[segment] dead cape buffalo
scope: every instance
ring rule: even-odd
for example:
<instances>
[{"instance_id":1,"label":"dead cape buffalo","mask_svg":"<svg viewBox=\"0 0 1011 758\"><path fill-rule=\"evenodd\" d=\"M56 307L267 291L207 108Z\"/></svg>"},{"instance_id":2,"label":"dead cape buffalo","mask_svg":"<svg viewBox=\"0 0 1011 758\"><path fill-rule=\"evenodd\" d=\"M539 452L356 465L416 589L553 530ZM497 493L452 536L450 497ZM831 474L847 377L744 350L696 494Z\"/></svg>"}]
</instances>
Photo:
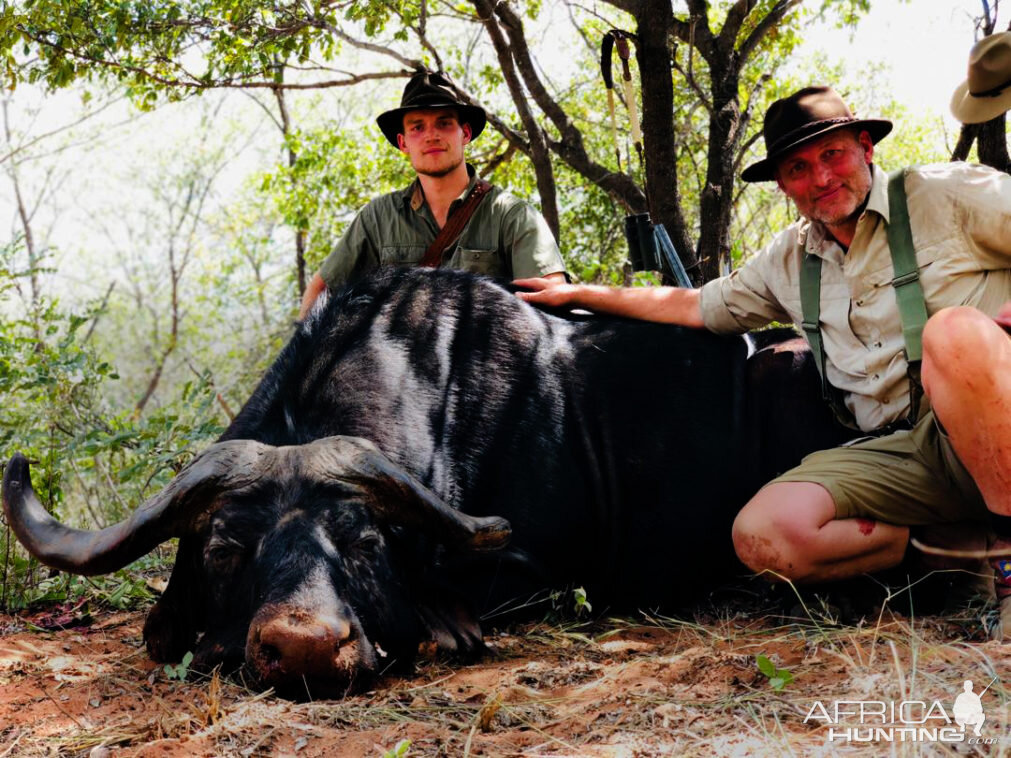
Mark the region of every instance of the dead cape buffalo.
<instances>
[{"instance_id":1,"label":"dead cape buffalo","mask_svg":"<svg viewBox=\"0 0 1011 758\"><path fill-rule=\"evenodd\" d=\"M581 583L595 605L621 609L677 607L741 569L733 555L729 529L736 512L762 483L812 449L837 443L847 435L822 406L813 367L797 343L769 346L749 358L749 340L630 320L545 313L522 303L500 284L455 271L385 270L321 301L294 335L222 438L186 466L169 485L121 523L93 533L67 528L48 516L32 492L27 461L16 454L5 469L3 497L7 520L28 550L48 565L79 574L99 574L120 568L174 536L180 541L169 585L146 619L144 635L152 659L171 662L194 650L194 666L243 665L256 682L286 693L338 694L361 688L393 662L410 662L424 640L457 652L481 648L480 615L546 588Z\"/></svg>"}]
</instances>

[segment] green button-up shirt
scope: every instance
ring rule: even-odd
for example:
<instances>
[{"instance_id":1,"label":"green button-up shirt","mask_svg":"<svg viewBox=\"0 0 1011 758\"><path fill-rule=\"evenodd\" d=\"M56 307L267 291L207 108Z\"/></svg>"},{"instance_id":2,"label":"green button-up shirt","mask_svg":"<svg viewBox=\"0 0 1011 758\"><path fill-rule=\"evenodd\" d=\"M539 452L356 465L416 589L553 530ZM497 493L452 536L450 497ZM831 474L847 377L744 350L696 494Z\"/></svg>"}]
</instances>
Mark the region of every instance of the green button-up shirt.
<instances>
[{"instance_id":1,"label":"green button-up shirt","mask_svg":"<svg viewBox=\"0 0 1011 758\"><path fill-rule=\"evenodd\" d=\"M845 393L845 401L861 429L872 430L907 415L909 392L901 324L892 281L894 274L885 230L889 217L886 173L874 166L872 187L848 251L842 249L821 223L802 220L781 233L770 245L728 276L708 282L700 291L704 324L713 332L738 333L775 320L802 324L799 277L805 252L822 258L821 301L821 329L827 357L826 372L829 382ZM993 316L1011 297L1011 176L985 167L956 162L906 169L905 184L913 240L928 315L948 306L969 305Z\"/></svg>"},{"instance_id":2,"label":"green button-up shirt","mask_svg":"<svg viewBox=\"0 0 1011 758\"><path fill-rule=\"evenodd\" d=\"M543 218L532 206L497 187L492 187L470 218L458 241L444 256L442 266L510 279L542 276L565 271L565 266L552 234ZM331 289L352 281L383 265L416 265L439 232L439 228L427 204L419 181L415 180L408 188L384 195L369 202L357 215L320 268L321 277ZM474 170L468 165L470 181L466 189L450 206L449 216L455 212L473 189L477 180Z\"/></svg>"}]
</instances>

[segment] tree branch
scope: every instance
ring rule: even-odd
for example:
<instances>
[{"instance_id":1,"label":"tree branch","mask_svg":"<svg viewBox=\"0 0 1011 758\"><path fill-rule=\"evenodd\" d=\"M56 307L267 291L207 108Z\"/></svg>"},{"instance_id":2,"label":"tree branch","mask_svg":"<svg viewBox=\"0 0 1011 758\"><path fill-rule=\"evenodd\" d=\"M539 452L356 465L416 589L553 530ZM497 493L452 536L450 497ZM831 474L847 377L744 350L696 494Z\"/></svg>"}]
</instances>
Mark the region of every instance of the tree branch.
<instances>
[{"instance_id":1,"label":"tree branch","mask_svg":"<svg viewBox=\"0 0 1011 758\"><path fill-rule=\"evenodd\" d=\"M253 89L275 89L278 85L272 80L246 79L240 76L216 79L207 79L188 73L189 79L175 78L157 74L143 67L124 64L73 50L53 42L38 34L25 31L25 35L41 46L58 52L71 59L91 64L107 71L131 74L141 80L164 86L198 91L214 89L240 88ZM355 85L370 80L406 77L424 65L420 60L407 58L391 48L357 40L332 26L327 31L356 47L393 58L410 70L348 74L344 78L305 83L291 82L283 84L285 89L298 90L312 90Z\"/></svg>"},{"instance_id":2,"label":"tree branch","mask_svg":"<svg viewBox=\"0 0 1011 758\"><path fill-rule=\"evenodd\" d=\"M951 161L963 161L967 158L973 144L978 136L980 129L980 124L963 124L960 130L959 138L952 152Z\"/></svg>"},{"instance_id":3,"label":"tree branch","mask_svg":"<svg viewBox=\"0 0 1011 758\"><path fill-rule=\"evenodd\" d=\"M756 0L737 0L729 9L716 41L716 45L724 57L732 54L736 45L737 37L744 22L754 6Z\"/></svg>"},{"instance_id":4,"label":"tree branch","mask_svg":"<svg viewBox=\"0 0 1011 758\"><path fill-rule=\"evenodd\" d=\"M715 39L709 24L708 10L709 6L707 0L686 0L689 11L689 22L688 37L683 40L692 43L708 63L712 64L717 52L715 48Z\"/></svg>"},{"instance_id":5,"label":"tree branch","mask_svg":"<svg viewBox=\"0 0 1011 758\"><path fill-rule=\"evenodd\" d=\"M501 21L509 38L509 50L528 92L538 106L560 132L563 141L570 141L581 148L583 143L582 135L564 110L548 92L537 74L522 27L522 21L506 3L493 3L489 0L476 0L475 4L494 10Z\"/></svg>"},{"instance_id":6,"label":"tree branch","mask_svg":"<svg viewBox=\"0 0 1011 758\"><path fill-rule=\"evenodd\" d=\"M391 48L373 43L365 42L352 37L335 26L331 24L325 24L320 26L338 38L359 49L391 57L399 62L406 67L413 70L422 69L424 65L421 60L417 59L408 58Z\"/></svg>"},{"instance_id":7,"label":"tree branch","mask_svg":"<svg viewBox=\"0 0 1011 758\"><path fill-rule=\"evenodd\" d=\"M691 69L685 69L675 60L673 63L673 68L684 77L685 80L696 95L707 112L712 113L712 105L708 95L698 83ZM689 55L693 54L690 49Z\"/></svg>"},{"instance_id":8,"label":"tree branch","mask_svg":"<svg viewBox=\"0 0 1011 758\"><path fill-rule=\"evenodd\" d=\"M522 24L514 12L505 3L498 3L493 9L501 20L510 38L511 53L528 91L535 102L559 131L560 139L547 138L547 143L551 150L578 173L621 201L627 207L639 212L646 211L646 198L643 192L630 177L614 173L606 167L592 160L588 154L580 131L561 107L546 90L536 73L527 43L522 33ZM490 0L479 0L490 6Z\"/></svg>"},{"instance_id":9,"label":"tree branch","mask_svg":"<svg viewBox=\"0 0 1011 758\"><path fill-rule=\"evenodd\" d=\"M633 16L638 17L641 11L641 0L603 0L608 4Z\"/></svg>"},{"instance_id":10,"label":"tree branch","mask_svg":"<svg viewBox=\"0 0 1011 758\"><path fill-rule=\"evenodd\" d=\"M530 157L534 167L543 215L556 240L560 237L560 225L554 176L544 134L530 109L516 71L517 53L516 36L525 45L521 26L518 30L505 25L512 45L507 42L493 13L494 9L490 0L472 0L496 51L503 74L530 142Z\"/></svg>"},{"instance_id":11,"label":"tree branch","mask_svg":"<svg viewBox=\"0 0 1011 758\"><path fill-rule=\"evenodd\" d=\"M775 26L779 24L789 11L801 4L804 0L779 0L764 18L758 23L739 48L741 60L747 60L761 41Z\"/></svg>"}]
</instances>

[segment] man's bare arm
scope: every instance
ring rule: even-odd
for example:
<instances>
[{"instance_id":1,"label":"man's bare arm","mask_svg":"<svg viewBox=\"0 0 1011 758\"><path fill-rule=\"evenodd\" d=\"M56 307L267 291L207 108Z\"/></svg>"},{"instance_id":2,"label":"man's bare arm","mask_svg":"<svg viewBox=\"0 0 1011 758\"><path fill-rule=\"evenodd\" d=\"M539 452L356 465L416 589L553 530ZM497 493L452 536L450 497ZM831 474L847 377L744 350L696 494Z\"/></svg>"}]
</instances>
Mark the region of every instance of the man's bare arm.
<instances>
[{"instance_id":1,"label":"man's bare arm","mask_svg":"<svg viewBox=\"0 0 1011 758\"><path fill-rule=\"evenodd\" d=\"M517 296L524 301L542 305L575 307L597 312L663 323L668 323L697 328L704 327L701 308L699 289L667 287L648 287L618 288L596 285L574 285L561 283L543 278L515 280L514 284L535 291L531 292L517 292Z\"/></svg>"}]
</instances>

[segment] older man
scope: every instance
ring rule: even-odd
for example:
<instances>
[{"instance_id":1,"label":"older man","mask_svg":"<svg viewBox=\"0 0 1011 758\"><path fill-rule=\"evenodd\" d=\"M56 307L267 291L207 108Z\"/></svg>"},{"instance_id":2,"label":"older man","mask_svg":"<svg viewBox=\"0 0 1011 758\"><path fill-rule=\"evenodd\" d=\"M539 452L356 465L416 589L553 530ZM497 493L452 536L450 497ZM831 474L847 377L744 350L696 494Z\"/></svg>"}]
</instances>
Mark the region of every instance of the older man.
<instances>
[{"instance_id":1,"label":"older man","mask_svg":"<svg viewBox=\"0 0 1011 758\"><path fill-rule=\"evenodd\" d=\"M540 214L528 204L476 177L474 169L464 162L464 148L483 131L486 121L484 109L465 103L450 80L441 73L419 71L408 81L399 107L382 113L376 120L387 141L407 156L418 178L407 188L374 199L360 211L305 289L301 311L303 318L322 290L352 281L382 265L413 265L446 266L499 277L543 277L564 281L564 264L552 234Z\"/></svg>"},{"instance_id":2,"label":"older man","mask_svg":"<svg viewBox=\"0 0 1011 758\"><path fill-rule=\"evenodd\" d=\"M891 131L890 121L855 118L839 96L828 87L809 87L771 105L763 129L768 157L743 171L744 181L774 181L795 203L803 218L733 273L696 289L579 287L535 280L519 282L539 291L519 295L530 302L573 305L627 316L737 333L777 320L805 327L837 410L870 436L851 445L815 454L759 491L737 517L732 535L739 556L751 569L798 581L825 581L890 567L903 558L911 525L967 520L988 521L1011 556L1011 340L991 316L1011 317L1011 312L1011 215L1011 177L987 168L956 163L905 169L889 187L889 176L872 163L874 145ZM896 271L888 235L901 229L906 207L911 237L908 271ZM998 596L1011 596L1009 561L994 561ZM906 353L919 351L922 323L922 373Z\"/></svg>"}]
</instances>

